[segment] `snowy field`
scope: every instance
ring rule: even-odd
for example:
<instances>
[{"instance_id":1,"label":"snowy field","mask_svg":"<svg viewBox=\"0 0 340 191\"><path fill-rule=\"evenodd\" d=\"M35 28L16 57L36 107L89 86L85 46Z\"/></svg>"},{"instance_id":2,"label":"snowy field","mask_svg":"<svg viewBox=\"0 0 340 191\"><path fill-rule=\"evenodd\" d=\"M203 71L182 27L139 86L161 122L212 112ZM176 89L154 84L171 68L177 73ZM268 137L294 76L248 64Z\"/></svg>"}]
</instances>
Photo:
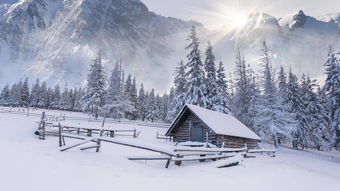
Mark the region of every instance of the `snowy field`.
<instances>
[{"instance_id":1,"label":"snowy field","mask_svg":"<svg viewBox=\"0 0 340 191\"><path fill-rule=\"evenodd\" d=\"M43 190L56 191L94 190L98 191L113 190L244 190L278 191L301 190L317 191L324 190L335 190L340 187L340 154L336 152L329 153L312 151L297 151L286 148L278 148L276 157L272 158L265 155L243 160L242 164L234 167L220 169L212 167L212 162L201 163L197 162L183 162L181 166L177 166L172 163L168 169L164 168L165 161L128 161L127 156L155 155L151 152L107 143L102 144L101 152L96 153L92 150L82 151L76 148L63 152L59 152L58 141L57 137L48 137L44 140L39 140L33 133L36 129L39 116L29 116L5 113L0 111L0 150L1 154L0 161L0 190L17 191ZM109 128L120 129L128 129L135 128L142 132L136 140L130 137L118 138L125 140L171 149L173 144L165 141L155 139L157 132L164 133L166 129L162 128L125 124L106 124ZM76 125L100 127L100 123L83 121L65 121ZM69 115L87 117L80 113L72 113L64 112L65 116ZM66 145L72 144L74 140L66 139ZM61 112L48 111L47 113L60 115Z\"/></svg>"}]
</instances>

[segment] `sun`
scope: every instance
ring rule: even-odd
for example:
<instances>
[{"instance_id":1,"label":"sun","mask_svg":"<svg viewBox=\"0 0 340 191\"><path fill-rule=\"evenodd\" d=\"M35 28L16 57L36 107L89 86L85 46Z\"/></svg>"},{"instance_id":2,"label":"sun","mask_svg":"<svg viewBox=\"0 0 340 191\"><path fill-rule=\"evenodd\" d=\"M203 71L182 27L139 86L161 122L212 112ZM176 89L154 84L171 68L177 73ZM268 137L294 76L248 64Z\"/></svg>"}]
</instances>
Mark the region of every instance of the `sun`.
<instances>
[{"instance_id":1,"label":"sun","mask_svg":"<svg viewBox=\"0 0 340 191\"><path fill-rule=\"evenodd\" d=\"M232 18L229 19L230 25L234 28L241 28L246 25L246 24L248 20L247 14L241 13L235 13L229 16Z\"/></svg>"}]
</instances>

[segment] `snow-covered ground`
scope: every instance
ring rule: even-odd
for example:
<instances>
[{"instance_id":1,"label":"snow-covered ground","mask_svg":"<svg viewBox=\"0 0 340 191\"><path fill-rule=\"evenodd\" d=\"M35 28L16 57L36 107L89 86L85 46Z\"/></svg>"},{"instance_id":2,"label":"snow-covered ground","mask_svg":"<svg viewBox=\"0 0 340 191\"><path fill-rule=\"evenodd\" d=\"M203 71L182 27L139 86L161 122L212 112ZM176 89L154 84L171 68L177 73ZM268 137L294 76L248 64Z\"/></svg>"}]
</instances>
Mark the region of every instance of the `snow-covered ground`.
<instances>
[{"instance_id":1,"label":"snow-covered ground","mask_svg":"<svg viewBox=\"0 0 340 191\"><path fill-rule=\"evenodd\" d=\"M340 154L336 152L330 154L312 151L297 151L286 148L277 149L277 156L273 158L259 155L255 158L244 159L241 165L228 168L214 168L211 162L202 163L198 162L183 162L180 167L172 163L168 169L164 169L165 161L128 161L127 156L155 155L151 152L107 143L102 144L101 152L96 153L92 150L82 151L76 148L63 152L59 152L58 141L56 137L49 137L45 140L39 140L33 133L37 127L38 116L29 116L4 113L0 112L0 190L22 191L39 190L59 191L68 190L96 191L115 190L209 190L213 189L220 190L266 190L270 191L307 190L311 191L330 190L335 190L340 187ZM130 137L118 138L125 140L130 140L138 143L152 145L170 149L174 144L165 141L155 139L157 132L163 133L167 130L162 128L142 126L130 124L107 124L107 127L118 129L135 128L142 132L136 140ZM85 126L100 126L100 123L81 121L66 122ZM65 112L66 115L82 116L86 118L84 114ZM66 145L72 144L74 140L66 139Z\"/></svg>"}]
</instances>

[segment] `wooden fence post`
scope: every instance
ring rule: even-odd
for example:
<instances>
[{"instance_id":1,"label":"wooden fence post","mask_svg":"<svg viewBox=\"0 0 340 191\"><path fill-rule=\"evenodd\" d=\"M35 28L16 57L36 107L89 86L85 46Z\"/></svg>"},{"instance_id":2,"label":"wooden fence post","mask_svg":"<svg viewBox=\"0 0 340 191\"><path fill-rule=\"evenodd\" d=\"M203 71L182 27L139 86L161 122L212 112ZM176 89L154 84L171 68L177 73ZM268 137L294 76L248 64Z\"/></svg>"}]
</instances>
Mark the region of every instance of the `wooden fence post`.
<instances>
[{"instance_id":1,"label":"wooden fence post","mask_svg":"<svg viewBox=\"0 0 340 191\"><path fill-rule=\"evenodd\" d=\"M114 130L111 130L110 133L110 137L114 137Z\"/></svg>"},{"instance_id":2,"label":"wooden fence post","mask_svg":"<svg viewBox=\"0 0 340 191\"><path fill-rule=\"evenodd\" d=\"M41 138L43 140L45 140L45 121L42 121L42 125Z\"/></svg>"},{"instance_id":3,"label":"wooden fence post","mask_svg":"<svg viewBox=\"0 0 340 191\"><path fill-rule=\"evenodd\" d=\"M92 136L92 131L93 130L89 129L87 131L87 136L90 137Z\"/></svg>"},{"instance_id":4,"label":"wooden fence post","mask_svg":"<svg viewBox=\"0 0 340 191\"><path fill-rule=\"evenodd\" d=\"M59 147L62 147L62 136L61 138L62 135L61 134L62 130L60 122L58 125L58 129L59 143Z\"/></svg>"},{"instance_id":5,"label":"wooden fence post","mask_svg":"<svg viewBox=\"0 0 340 191\"><path fill-rule=\"evenodd\" d=\"M101 127L104 127L106 119L106 117L104 117Z\"/></svg>"},{"instance_id":6,"label":"wooden fence post","mask_svg":"<svg viewBox=\"0 0 340 191\"><path fill-rule=\"evenodd\" d=\"M97 139L97 143L98 147L96 148L96 152L99 152L100 150L101 144L101 140L99 139ZM104 131L102 130L100 130L99 135L101 138L102 136Z\"/></svg>"}]
</instances>

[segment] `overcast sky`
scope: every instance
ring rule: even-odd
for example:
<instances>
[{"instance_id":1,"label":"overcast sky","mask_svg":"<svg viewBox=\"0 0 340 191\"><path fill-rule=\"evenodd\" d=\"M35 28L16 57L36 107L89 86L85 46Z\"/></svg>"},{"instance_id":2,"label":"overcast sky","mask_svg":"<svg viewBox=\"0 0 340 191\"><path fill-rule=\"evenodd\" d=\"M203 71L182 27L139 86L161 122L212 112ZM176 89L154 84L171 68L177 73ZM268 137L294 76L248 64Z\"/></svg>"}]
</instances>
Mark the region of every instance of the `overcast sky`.
<instances>
[{"instance_id":1,"label":"overcast sky","mask_svg":"<svg viewBox=\"0 0 340 191\"><path fill-rule=\"evenodd\" d=\"M340 12L340 0L141 0L147 5L150 10L162 15L175 17L187 20L193 19L201 22L208 27L211 25L219 24L221 22L221 18L217 18L215 13L227 15L231 10L235 11L241 9L248 12L256 10L257 11L265 12L277 17L293 14L299 10L303 10L307 15L318 16L330 13Z\"/></svg>"}]
</instances>

